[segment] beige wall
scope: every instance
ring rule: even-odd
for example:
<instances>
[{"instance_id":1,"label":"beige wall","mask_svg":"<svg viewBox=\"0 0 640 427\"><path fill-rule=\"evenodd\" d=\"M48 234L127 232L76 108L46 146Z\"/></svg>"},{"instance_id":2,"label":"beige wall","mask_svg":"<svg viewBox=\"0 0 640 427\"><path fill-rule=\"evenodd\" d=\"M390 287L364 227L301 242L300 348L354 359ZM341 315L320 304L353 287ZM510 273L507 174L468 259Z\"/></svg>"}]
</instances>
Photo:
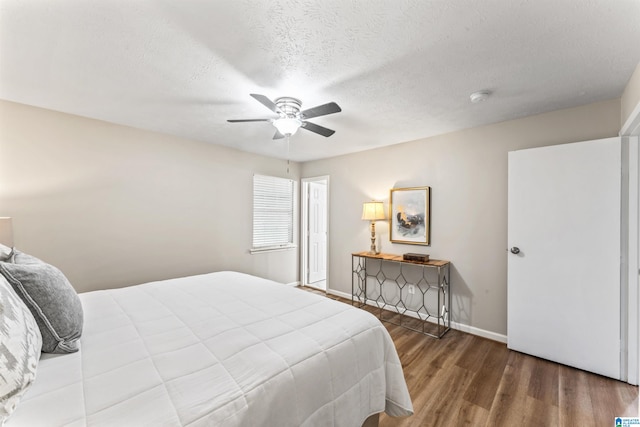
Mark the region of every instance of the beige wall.
<instances>
[{"instance_id":1,"label":"beige wall","mask_svg":"<svg viewBox=\"0 0 640 427\"><path fill-rule=\"evenodd\" d=\"M220 147L7 102L0 101L0 216L13 216L15 245L60 267L79 291L124 286L153 280L224 269L237 270L290 283L298 279L298 250L250 255L252 174L261 173L286 177L286 162ZM330 195L329 286L336 291L351 293L351 252L369 249L368 224L360 220L362 202L372 199L388 201L390 188L427 185L432 187L432 243L430 247L390 244L387 223L376 224L382 251L397 253L421 251L452 261L453 320L489 332L506 335L507 153L512 150L614 136L618 133L621 114L621 100L613 100L472 129L335 158L293 165L291 178L330 175Z\"/></svg>"},{"instance_id":2,"label":"beige wall","mask_svg":"<svg viewBox=\"0 0 640 427\"><path fill-rule=\"evenodd\" d=\"M634 109L640 102L640 62L631 77L621 97L621 126L625 124Z\"/></svg>"},{"instance_id":3,"label":"beige wall","mask_svg":"<svg viewBox=\"0 0 640 427\"><path fill-rule=\"evenodd\" d=\"M13 216L15 246L60 267L78 291L124 286L154 280L226 269L238 270L287 283L298 280L298 250L249 255L252 238L252 175L258 173L286 177L286 162L216 146L12 103L0 100L0 216ZM299 164L292 164L291 179L299 180Z\"/></svg>"},{"instance_id":4,"label":"beige wall","mask_svg":"<svg viewBox=\"0 0 640 427\"><path fill-rule=\"evenodd\" d=\"M513 150L616 136L619 130L620 99L548 113L344 156L302 164L302 177L330 175L329 285L332 290L351 294L351 253L369 249L368 224L360 219L362 202L374 199L388 203L390 189L396 187L427 186L432 187L431 247L390 244L388 223L379 222L376 227L382 251L391 253L418 252L429 253L432 258L452 260L452 321L497 334L506 335L507 318L507 153Z\"/></svg>"}]
</instances>

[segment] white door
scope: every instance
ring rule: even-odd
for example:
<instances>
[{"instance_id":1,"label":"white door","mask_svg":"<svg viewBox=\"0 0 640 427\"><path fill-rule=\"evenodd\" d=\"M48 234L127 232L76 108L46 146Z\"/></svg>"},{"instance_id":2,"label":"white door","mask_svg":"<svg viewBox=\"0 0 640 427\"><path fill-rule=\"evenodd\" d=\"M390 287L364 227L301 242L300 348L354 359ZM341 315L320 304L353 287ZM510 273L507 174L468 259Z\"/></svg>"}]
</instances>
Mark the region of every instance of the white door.
<instances>
[{"instance_id":1,"label":"white door","mask_svg":"<svg viewBox=\"0 0 640 427\"><path fill-rule=\"evenodd\" d=\"M621 138L600 140L509 152L508 232L508 348L614 378L620 378L620 356L621 180Z\"/></svg>"},{"instance_id":2,"label":"white door","mask_svg":"<svg viewBox=\"0 0 640 427\"><path fill-rule=\"evenodd\" d=\"M326 280L326 254L327 228L326 207L327 187L324 182L309 182L309 204L308 211L309 215L308 260L308 279L307 283L312 284Z\"/></svg>"}]
</instances>

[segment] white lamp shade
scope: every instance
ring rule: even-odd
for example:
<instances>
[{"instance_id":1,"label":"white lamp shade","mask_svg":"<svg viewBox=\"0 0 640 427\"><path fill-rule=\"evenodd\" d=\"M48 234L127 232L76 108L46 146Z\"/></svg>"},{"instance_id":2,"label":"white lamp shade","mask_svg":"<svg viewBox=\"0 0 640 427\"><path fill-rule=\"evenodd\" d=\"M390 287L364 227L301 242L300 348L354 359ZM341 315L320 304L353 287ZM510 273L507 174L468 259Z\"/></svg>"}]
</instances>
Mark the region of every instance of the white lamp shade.
<instances>
[{"instance_id":1,"label":"white lamp shade","mask_svg":"<svg viewBox=\"0 0 640 427\"><path fill-rule=\"evenodd\" d=\"M11 247L13 246L13 242L12 219L9 217L0 217L0 243L6 246Z\"/></svg>"},{"instance_id":2,"label":"white lamp shade","mask_svg":"<svg viewBox=\"0 0 640 427\"><path fill-rule=\"evenodd\" d=\"M382 220L386 219L384 211L383 202L373 201L369 202L365 202L363 205L362 220L376 221L377 220Z\"/></svg>"},{"instance_id":3,"label":"white lamp shade","mask_svg":"<svg viewBox=\"0 0 640 427\"><path fill-rule=\"evenodd\" d=\"M280 134L285 135L291 135L295 134L298 129L301 125L301 121L296 118L280 118L273 122L274 126L276 127Z\"/></svg>"}]
</instances>

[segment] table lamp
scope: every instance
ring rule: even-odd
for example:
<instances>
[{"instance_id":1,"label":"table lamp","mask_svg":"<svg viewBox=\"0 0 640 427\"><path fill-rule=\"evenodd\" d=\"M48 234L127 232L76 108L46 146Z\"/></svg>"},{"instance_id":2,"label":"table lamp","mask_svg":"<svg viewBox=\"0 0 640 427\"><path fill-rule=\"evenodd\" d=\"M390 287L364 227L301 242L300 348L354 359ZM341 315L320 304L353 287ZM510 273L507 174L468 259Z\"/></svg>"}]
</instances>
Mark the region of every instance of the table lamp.
<instances>
[{"instance_id":1,"label":"table lamp","mask_svg":"<svg viewBox=\"0 0 640 427\"><path fill-rule=\"evenodd\" d=\"M13 242L12 219L9 217L0 217L0 244L2 244L9 247L13 247Z\"/></svg>"},{"instance_id":2,"label":"table lamp","mask_svg":"<svg viewBox=\"0 0 640 427\"><path fill-rule=\"evenodd\" d=\"M385 220L385 215L383 207L383 203L378 201L372 201L370 202L364 202L363 207L362 220L366 220L370 221L371 227L371 246L369 254L375 254L379 253L376 249L375 222L376 220Z\"/></svg>"}]
</instances>

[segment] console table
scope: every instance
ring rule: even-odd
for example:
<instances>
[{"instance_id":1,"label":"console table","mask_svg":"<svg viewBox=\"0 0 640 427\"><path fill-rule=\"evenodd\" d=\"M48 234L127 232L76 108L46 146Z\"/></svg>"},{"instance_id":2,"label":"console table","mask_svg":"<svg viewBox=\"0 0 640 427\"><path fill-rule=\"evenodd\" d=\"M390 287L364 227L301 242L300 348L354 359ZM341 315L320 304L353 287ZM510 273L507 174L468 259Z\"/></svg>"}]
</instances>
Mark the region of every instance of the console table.
<instances>
[{"instance_id":1,"label":"console table","mask_svg":"<svg viewBox=\"0 0 640 427\"><path fill-rule=\"evenodd\" d=\"M352 254L352 305L359 307L366 305L378 307L378 316L381 320L394 324L440 339L450 328L450 308L451 304L450 283L450 262L445 260L430 260L425 262L404 261L402 255L379 253L360 252Z\"/></svg>"}]
</instances>

